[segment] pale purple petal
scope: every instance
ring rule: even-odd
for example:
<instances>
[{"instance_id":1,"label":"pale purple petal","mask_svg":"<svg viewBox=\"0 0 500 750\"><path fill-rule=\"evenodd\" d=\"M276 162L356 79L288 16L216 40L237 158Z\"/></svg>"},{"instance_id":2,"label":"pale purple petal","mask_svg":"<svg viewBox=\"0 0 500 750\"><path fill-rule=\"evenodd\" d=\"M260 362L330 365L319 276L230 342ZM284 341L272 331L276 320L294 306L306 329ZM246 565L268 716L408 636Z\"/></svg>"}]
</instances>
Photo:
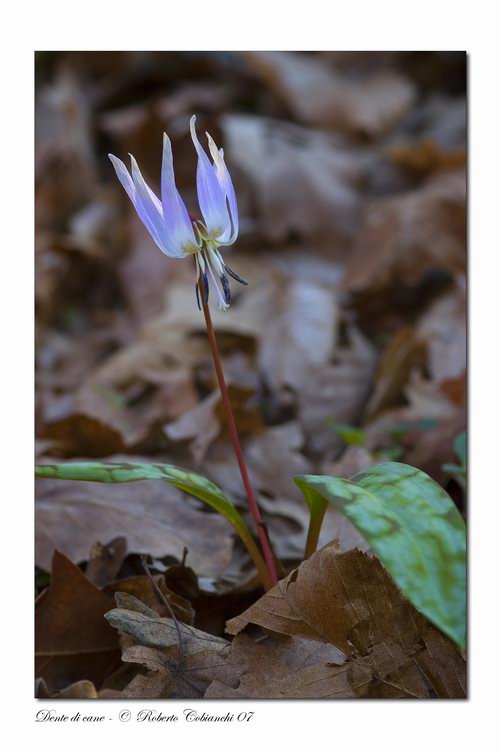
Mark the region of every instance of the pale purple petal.
<instances>
[{"instance_id":1,"label":"pale purple petal","mask_svg":"<svg viewBox=\"0 0 500 750\"><path fill-rule=\"evenodd\" d=\"M185 205L176 187L173 166L172 146L168 137L164 132L163 143L163 153L161 183L161 190L163 214L164 221L172 241L176 247L181 248L185 246L197 247L198 245L191 220Z\"/></svg>"},{"instance_id":2,"label":"pale purple petal","mask_svg":"<svg viewBox=\"0 0 500 750\"><path fill-rule=\"evenodd\" d=\"M161 205L158 199L145 183L142 189L145 196L147 208L140 194L124 163L120 159L109 153L109 157L113 165L118 178L128 195L139 217L153 238L156 243L165 254L171 256L178 256L175 248L169 240L164 230L159 224L163 224L163 219Z\"/></svg>"},{"instance_id":3,"label":"pale purple petal","mask_svg":"<svg viewBox=\"0 0 500 750\"><path fill-rule=\"evenodd\" d=\"M217 177L220 185L228 201L232 227L226 228L226 232L219 239L220 244L228 245L233 243L237 238L239 230L239 222L238 211L235 192L230 175L224 160L224 154L223 149L218 150L214 141L210 135L206 133L208 139L210 152L214 161Z\"/></svg>"},{"instance_id":4,"label":"pale purple petal","mask_svg":"<svg viewBox=\"0 0 500 750\"><path fill-rule=\"evenodd\" d=\"M187 254L175 246L164 222L162 207L161 203L157 197L144 180L134 157L130 154L132 167L132 178L136 193L136 209L140 217L150 232L153 238L162 251L169 256L178 257L183 257Z\"/></svg>"},{"instance_id":5,"label":"pale purple petal","mask_svg":"<svg viewBox=\"0 0 500 750\"><path fill-rule=\"evenodd\" d=\"M123 162L118 158L111 154L108 154L116 173L117 177L127 193L135 208L137 209L136 193L134 185L127 168Z\"/></svg>"},{"instance_id":6,"label":"pale purple petal","mask_svg":"<svg viewBox=\"0 0 500 750\"><path fill-rule=\"evenodd\" d=\"M198 155L197 178L197 191L199 204L207 229L218 236L225 234L230 223L230 219L226 204L226 196L218 180L216 168L210 162L196 135L195 124L196 117L192 116L190 124L191 136Z\"/></svg>"}]
</instances>

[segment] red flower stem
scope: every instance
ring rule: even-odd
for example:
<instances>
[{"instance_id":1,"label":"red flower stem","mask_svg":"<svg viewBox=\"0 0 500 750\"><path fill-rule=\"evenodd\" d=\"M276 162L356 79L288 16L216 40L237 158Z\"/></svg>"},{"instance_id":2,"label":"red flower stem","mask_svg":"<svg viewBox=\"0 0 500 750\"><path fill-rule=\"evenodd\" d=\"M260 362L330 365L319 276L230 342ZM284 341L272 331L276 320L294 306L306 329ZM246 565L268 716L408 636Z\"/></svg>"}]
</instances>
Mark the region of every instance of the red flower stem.
<instances>
[{"instance_id":1,"label":"red flower stem","mask_svg":"<svg viewBox=\"0 0 500 750\"><path fill-rule=\"evenodd\" d=\"M253 490L244 459L223 372L219 351L208 305L205 300L205 294L201 277L199 283L199 294L203 309L210 346L219 387L226 416L227 424L243 482L246 492L250 508L256 527L272 585L276 585L278 580L273 555L267 534Z\"/></svg>"}]
</instances>

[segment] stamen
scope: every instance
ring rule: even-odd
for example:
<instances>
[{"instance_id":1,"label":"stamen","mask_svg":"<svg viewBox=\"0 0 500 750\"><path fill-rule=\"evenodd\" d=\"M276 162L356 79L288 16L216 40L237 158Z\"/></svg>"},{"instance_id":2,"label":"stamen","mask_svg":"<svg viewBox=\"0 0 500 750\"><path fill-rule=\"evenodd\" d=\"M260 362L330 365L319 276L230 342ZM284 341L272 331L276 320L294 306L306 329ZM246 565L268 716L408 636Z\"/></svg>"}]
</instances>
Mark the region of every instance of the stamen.
<instances>
[{"instance_id":1,"label":"stamen","mask_svg":"<svg viewBox=\"0 0 500 750\"><path fill-rule=\"evenodd\" d=\"M226 276L222 274L220 277L223 289L225 300L228 305L230 305L231 301L231 294L228 280Z\"/></svg>"},{"instance_id":2,"label":"stamen","mask_svg":"<svg viewBox=\"0 0 500 750\"><path fill-rule=\"evenodd\" d=\"M207 275L204 271L202 278L203 278L203 284L205 296L205 304L208 304L209 296L209 285Z\"/></svg>"},{"instance_id":3,"label":"stamen","mask_svg":"<svg viewBox=\"0 0 500 750\"><path fill-rule=\"evenodd\" d=\"M228 267L225 263L224 268L227 273L235 280L240 283L244 285L248 285L248 282L242 278Z\"/></svg>"}]
</instances>

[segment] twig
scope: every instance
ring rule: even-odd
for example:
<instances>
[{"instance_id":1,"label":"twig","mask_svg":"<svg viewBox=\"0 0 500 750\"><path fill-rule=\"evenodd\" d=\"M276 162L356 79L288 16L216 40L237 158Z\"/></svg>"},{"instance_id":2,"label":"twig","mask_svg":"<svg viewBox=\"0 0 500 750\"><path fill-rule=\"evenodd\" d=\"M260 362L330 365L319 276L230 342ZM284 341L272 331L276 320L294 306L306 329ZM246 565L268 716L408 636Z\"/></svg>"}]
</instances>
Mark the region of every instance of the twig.
<instances>
[{"instance_id":1,"label":"twig","mask_svg":"<svg viewBox=\"0 0 500 750\"><path fill-rule=\"evenodd\" d=\"M145 555L141 555L141 560L144 570L151 581L157 595L160 600L167 608L174 623L177 633L182 656L184 658L186 651L185 645L179 623L170 603L161 590L154 579L149 568Z\"/></svg>"}]
</instances>

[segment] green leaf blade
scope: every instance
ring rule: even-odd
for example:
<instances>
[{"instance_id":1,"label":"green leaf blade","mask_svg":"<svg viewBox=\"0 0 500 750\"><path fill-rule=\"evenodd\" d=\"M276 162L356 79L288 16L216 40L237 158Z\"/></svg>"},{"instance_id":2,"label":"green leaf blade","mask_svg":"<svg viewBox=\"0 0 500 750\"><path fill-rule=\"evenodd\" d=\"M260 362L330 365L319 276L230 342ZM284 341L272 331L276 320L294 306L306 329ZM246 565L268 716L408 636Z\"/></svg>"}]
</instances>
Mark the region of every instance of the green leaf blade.
<instances>
[{"instance_id":1,"label":"green leaf blade","mask_svg":"<svg viewBox=\"0 0 500 750\"><path fill-rule=\"evenodd\" d=\"M372 467L349 480L330 477L304 475L294 479L311 503L311 493L318 494L344 513L368 542L390 573L400 589L418 610L461 646L465 644L466 540L465 524L452 500L442 488L423 472L407 465L391 462Z\"/></svg>"},{"instance_id":2,"label":"green leaf blade","mask_svg":"<svg viewBox=\"0 0 500 750\"><path fill-rule=\"evenodd\" d=\"M245 522L230 500L219 487L203 476L168 464L124 463L108 464L92 462L77 462L63 464L35 466L35 476L39 478L49 478L65 480L110 483L125 483L146 480L162 480L195 497L210 506L226 518L239 535L262 576L267 575L266 567L259 550Z\"/></svg>"}]
</instances>

